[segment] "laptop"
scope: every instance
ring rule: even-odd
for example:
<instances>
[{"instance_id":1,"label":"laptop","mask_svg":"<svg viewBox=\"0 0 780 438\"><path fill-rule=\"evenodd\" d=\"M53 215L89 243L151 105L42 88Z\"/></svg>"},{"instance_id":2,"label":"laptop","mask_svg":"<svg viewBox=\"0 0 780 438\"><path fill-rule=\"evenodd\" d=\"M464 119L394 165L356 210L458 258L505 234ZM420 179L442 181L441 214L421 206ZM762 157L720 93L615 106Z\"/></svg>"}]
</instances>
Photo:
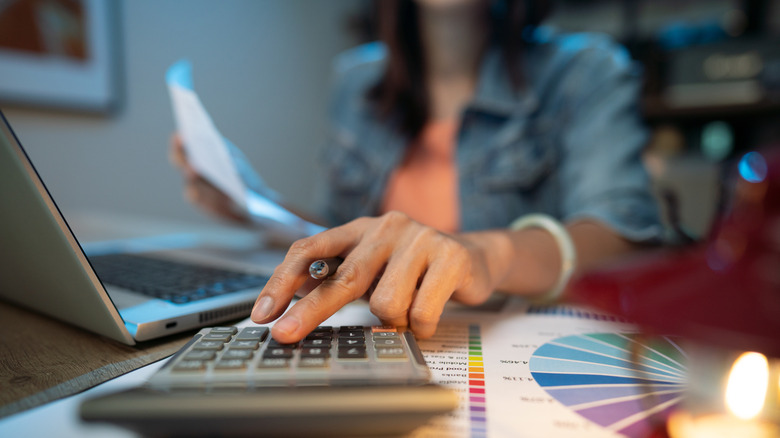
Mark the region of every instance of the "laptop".
<instances>
[{"instance_id":1,"label":"laptop","mask_svg":"<svg viewBox=\"0 0 780 438\"><path fill-rule=\"evenodd\" d=\"M164 236L156 241L113 242L107 245L90 245L80 242L23 148L4 115L0 112L0 281L0 298L130 345L140 342L248 316L256 298L280 257L271 257L264 263L253 262L247 250L237 250L235 254L228 254L231 246L207 245L190 235Z\"/></svg>"}]
</instances>

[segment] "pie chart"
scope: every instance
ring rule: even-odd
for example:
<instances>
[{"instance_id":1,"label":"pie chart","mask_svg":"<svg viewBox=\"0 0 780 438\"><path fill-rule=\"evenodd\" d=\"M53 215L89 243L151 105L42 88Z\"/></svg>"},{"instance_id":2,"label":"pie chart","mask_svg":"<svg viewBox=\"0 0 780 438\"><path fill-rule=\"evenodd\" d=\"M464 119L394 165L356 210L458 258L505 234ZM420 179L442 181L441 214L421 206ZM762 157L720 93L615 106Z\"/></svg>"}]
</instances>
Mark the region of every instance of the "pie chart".
<instances>
[{"instance_id":1,"label":"pie chart","mask_svg":"<svg viewBox=\"0 0 780 438\"><path fill-rule=\"evenodd\" d=\"M646 337L638 334L594 333L561 337L541 345L533 354L529 362L531 373L538 384L550 395L565 406L598 425L628 437L641 437L649 435L682 399L685 386L685 354L672 337Z\"/></svg>"}]
</instances>

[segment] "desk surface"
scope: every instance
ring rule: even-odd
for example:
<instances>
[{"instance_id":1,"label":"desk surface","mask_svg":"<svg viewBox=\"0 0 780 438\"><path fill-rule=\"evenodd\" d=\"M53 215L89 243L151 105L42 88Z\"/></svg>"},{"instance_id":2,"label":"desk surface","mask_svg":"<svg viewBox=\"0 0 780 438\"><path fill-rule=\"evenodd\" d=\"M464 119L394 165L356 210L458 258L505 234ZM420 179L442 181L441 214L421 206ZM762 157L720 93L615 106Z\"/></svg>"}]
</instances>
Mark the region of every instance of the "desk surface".
<instances>
[{"instance_id":1,"label":"desk surface","mask_svg":"<svg viewBox=\"0 0 780 438\"><path fill-rule=\"evenodd\" d=\"M452 306L447 309L436 337L419 342L433 373L435 381L456 391L461 399L461 408L448 415L435 418L429 425L417 430L412 437L461 437L478 436L501 437L530 436L572 438L619 437L621 428L639 427L646 431L651 425L643 415L649 406L640 403L617 410L610 406L625 399L625 393L618 397L604 390L605 385L588 387L582 395L570 391L556 392L556 383L541 379L559 366L570 367L571 360L543 352L545 348L558 348L566 342L587 342L592 332L630 343L634 326L612 320L588 310L568 307L536 308L518 300L509 300L488 308L469 310ZM88 398L140 385L163 363L158 362L100 385L83 393L0 420L0 436L29 437L49 436L68 437L136 437L133 432L108 425L94 425L81 422L78 413L80 403ZM377 320L370 314L366 302L355 302L326 322L332 325L375 324ZM660 374L666 375L665 392L671 387L679 388L672 399L664 399L665 404L651 407L663 412L679 401L683 385L676 364L659 365ZM641 397L647 389L625 384L626 379L636 379L638 370L628 368L611 372L615 385L636 392L630 397ZM605 364L589 363L587 367L569 372L568 377L575 377ZM585 403L572 399L584 396L592 401ZM614 413L611 418L602 417L605 412ZM587 407L601 406L601 409L581 409Z\"/></svg>"},{"instance_id":2,"label":"desk surface","mask_svg":"<svg viewBox=\"0 0 780 438\"><path fill-rule=\"evenodd\" d=\"M38 407L0 420L0 437L30 437L87 438L91 437L110 438L139 437L136 433L122 428L109 425L89 424L81 421L79 417L79 405L86 399L113 392L138 386L144 383L165 361L163 360L146 366L97 386L79 394ZM379 323L368 311L367 304L358 302L352 305L330 319L325 323L333 325L357 324L366 325ZM241 322L238 326L255 325L248 319Z\"/></svg>"},{"instance_id":3,"label":"desk surface","mask_svg":"<svg viewBox=\"0 0 780 438\"><path fill-rule=\"evenodd\" d=\"M80 421L78 413L80 403L90 397L136 386L141 384L164 362L157 362L100 385L82 393L41 406L4 419L0 421L0 435L8 437L60 437L64 438L91 437L138 437L138 435L125 429L108 425L89 425Z\"/></svg>"}]
</instances>

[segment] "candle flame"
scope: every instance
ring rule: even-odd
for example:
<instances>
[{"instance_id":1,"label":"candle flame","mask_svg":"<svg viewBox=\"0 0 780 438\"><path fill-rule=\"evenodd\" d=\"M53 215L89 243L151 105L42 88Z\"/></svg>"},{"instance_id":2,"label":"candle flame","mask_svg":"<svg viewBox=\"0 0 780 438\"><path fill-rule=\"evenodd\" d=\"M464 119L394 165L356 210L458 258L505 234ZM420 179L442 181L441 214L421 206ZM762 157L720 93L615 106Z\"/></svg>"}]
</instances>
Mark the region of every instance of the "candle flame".
<instances>
[{"instance_id":1,"label":"candle flame","mask_svg":"<svg viewBox=\"0 0 780 438\"><path fill-rule=\"evenodd\" d=\"M769 367L767 358L762 353L746 352L739 356L733 365L728 378L725 396L726 406L736 417L746 420L754 418L760 414L763 409L769 383Z\"/></svg>"}]
</instances>

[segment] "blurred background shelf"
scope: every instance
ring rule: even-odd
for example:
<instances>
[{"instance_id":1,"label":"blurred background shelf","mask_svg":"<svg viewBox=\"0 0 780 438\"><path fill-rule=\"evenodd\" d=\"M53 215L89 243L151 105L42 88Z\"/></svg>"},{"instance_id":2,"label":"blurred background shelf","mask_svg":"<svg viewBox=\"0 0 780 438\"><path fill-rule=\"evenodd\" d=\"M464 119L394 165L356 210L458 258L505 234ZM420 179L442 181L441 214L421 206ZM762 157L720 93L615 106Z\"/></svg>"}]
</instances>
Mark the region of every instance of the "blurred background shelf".
<instances>
[{"instance_id":1,"label":"blurred background shelf","mask_svg":"<svg viewBox=\"0 0 780 438\"><path fill-rule=\"evenodd\" d=\"M780 0L558 0L551 24L564 30L605 32L625 45L633 57L643 68L645 79L641 110L654 133L644 156L659 198L670 190L679 202L679 216L683 226L697 236L704 236L709 230L720 205L723 185L728 183L734 162L747 151L780 146ZM668 218L668 206L661 202Z\"/></svg>"}]
</instances>

